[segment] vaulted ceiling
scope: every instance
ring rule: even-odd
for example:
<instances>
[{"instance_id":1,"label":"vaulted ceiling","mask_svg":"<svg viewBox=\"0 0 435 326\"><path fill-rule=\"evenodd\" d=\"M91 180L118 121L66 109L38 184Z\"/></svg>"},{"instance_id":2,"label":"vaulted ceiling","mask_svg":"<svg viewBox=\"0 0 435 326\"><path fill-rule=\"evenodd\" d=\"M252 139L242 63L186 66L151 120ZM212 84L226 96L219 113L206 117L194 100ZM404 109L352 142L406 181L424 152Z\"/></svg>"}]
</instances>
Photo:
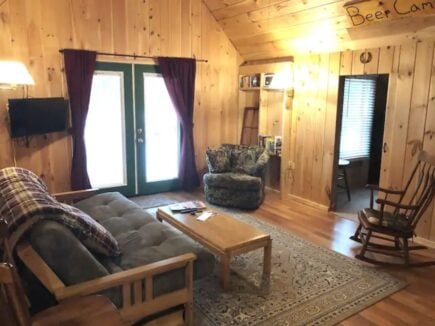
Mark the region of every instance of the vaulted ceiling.
<instances>
[{"instance_id":1,"label":"vaulted ceiling","mask_svg":"<svg viewBox=\"0 0 435 326\"><path fill-rule=\"evenodd\" d=\"M400 44L411 40L428 38L435 36L435 16L413 17L408 17L361 27L353 27L343 6L348 1L338 0L202 0L211 12L241 55L246 60L250 60L279 57L310 52L314 53L340 51L350 49L362 49L388 45ZM417 5L426 1L414 1Z\"/></svg>"}]
</instances>

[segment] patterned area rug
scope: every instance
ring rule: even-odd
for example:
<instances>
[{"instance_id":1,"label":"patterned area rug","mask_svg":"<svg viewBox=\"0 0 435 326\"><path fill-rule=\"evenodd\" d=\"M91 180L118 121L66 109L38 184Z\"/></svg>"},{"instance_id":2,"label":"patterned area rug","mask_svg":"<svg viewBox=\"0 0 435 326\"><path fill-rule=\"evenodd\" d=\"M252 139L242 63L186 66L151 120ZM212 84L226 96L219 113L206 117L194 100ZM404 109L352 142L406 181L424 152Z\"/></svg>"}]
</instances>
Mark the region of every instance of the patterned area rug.
<instances>
[{"instance_id":1,"label":"patterned area rug","mask_svg":"<svg viewBox=\"0 0 435 326\"><path fill-rule=\"evenodd\" d=\"M263 249L236 257L231 263L231 290L225 293L221 290L216 274L195 282L194 291L195 325L333 325L362 310L382 299L403 288L406 284L385 273L378 271L373 267L311 243L290 233L282 231L277 227L261 221L245 213L224 209L226 213L271 234L273 240L272 263L272 272L270 285L261 282Z\"/></svg>"},{"instance_id":2,"label":"patterned area rug","mask_svg":"<svg viewBox=\"0 0 435 326\"><path fill-rule=\"evenodd\" d=\"M128 198L131 200L141 207L145 209L173 204L177 202L177 201L170 198L166 195L161 193L158 194L148 195L132 197Z\"/></svg>"}]
</instances>

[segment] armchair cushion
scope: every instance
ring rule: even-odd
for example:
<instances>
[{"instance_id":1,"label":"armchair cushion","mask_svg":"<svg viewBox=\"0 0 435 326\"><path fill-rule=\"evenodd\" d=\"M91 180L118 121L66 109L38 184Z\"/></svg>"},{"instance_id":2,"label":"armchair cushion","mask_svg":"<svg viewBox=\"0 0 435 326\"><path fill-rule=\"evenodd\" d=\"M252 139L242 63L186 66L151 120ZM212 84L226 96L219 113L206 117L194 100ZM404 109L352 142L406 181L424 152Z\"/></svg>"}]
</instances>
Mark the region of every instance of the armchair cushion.
<instances>
[{"instance_id":1,"label":"armchair cushion","mask_svg":"<svg viewBox=\"0 0 435 326\"><path fill-rule=\"evenodd\" d=\"M239 173L243 173L251 175L254 173L255 166L256 160L256 154L255 150L249 149L245 149L247 150L234 150L231 152L232 168L232 172Z\"/></svg>"},{"instance_id":2,"label":"armchair cushion","mask_svg":"<svg viewBox=\"0 0 435 326\"><path fill-rule=\"evenodd\" d=\"M231 169L231 155L229 151L225 149L219 149L215 150L209 149L206 152L206 158L208 167L210 172L213 173L218 173L229 172Z\"/></svg>"},{"instance_id":3,"label":"armchair cushion","mask_svg":"<svg viewBox=\"0 0 435 326\"><path fill-rule=\"evenodd\" d=\"M393 214L390 212L384 211L383 213L382 226L398 231L409 231L408 221L405 215L401 214ZM380 225L380 211L373 209L367 208L363 209L363 213L366 217L369 222L374 225Z\"/></svg>"}]
</instances>

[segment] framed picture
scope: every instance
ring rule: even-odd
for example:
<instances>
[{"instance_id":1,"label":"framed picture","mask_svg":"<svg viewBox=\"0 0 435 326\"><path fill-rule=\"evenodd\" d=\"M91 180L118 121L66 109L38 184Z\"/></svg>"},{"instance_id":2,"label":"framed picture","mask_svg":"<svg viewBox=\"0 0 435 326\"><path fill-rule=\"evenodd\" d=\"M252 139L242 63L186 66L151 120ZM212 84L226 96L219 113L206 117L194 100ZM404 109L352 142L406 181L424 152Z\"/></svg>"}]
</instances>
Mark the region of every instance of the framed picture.
<instances>
[{"instance_id":1,"label":"framed picture","mask_svg":"<svg viewBox=\"0 0 435 326\"><path fill-rule=\"evenodd\" d=\"M265 147L270 155L276 155L275 141L273 137L267 137L265 141Z\"/></svg>"}]
</instances>

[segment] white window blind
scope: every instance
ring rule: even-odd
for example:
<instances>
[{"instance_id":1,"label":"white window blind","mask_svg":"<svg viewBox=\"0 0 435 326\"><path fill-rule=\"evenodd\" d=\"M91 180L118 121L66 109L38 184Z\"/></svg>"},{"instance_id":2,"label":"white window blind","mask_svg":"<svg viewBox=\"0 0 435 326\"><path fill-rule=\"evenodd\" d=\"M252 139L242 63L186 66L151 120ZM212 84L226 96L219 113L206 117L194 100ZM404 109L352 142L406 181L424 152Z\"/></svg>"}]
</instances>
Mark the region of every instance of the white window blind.
<instances>
[{"instance_id":1,"label":"white window blind","mask_svg":"<svg viewBox=\"0 0 435 326\"><path fill-rule=\"evenodd\" d=\"M342 121L340 147L340 158L345 159L369 158L370 150L371 132L372 128L374 111L376 87L376 82L374 79L352 78L346 78L344 87Z\"/></svg>"}]
</instances>

